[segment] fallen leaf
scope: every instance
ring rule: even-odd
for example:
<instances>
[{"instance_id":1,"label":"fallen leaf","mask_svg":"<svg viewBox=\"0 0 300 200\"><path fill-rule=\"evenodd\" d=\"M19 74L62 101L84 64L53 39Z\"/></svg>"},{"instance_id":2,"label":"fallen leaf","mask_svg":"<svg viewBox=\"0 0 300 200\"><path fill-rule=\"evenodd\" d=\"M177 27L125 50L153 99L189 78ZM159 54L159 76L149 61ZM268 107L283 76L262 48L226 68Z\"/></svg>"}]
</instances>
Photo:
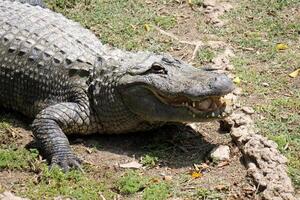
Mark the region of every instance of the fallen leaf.
<instances>
[{"instance_id":1,"label":"fallen leaf","mask_svg":"<svg viewBox=\"0 0 300 200\"><path fill-rule=\"evenodd\" d=\"M193 177L191 178L195 178L194 179L202 177L202 174L200 172L195 171L193 172L192 172L191 176Z\"/></svg>"},{"instance_id":2,"label":"fallen leaf","mask_svg":"<svg viewBox=\"0 0 300 200\"><path fill-rule=\"evenodd\" d=\"M188 0L188 4L191 5L193 5L193 1L192 0Z\"/></svg>"},{"instance_id":3,"label":"fallen leaf","mask_svg":"<svg viewBox=\"0 0 300 200\"><path fill-rule=\"evenodd\" d=\"M290 77L295 78L300 74L300 68L296 70L289 74Z\"/></svg>"},{"instance_id":4,"label":"fallen leaf","mask_svg":"<svg viewBox=\"0 0 300 200\"><path fill-rule=\"evenodd\" d=\"M123 168L140 169L142 166L142 164L141 164L136 161L133 161L128 163L122 164L120 164L120 167Z\"/></svg>"},{"instance_id":5,"label":"fallen leaf","mask_svg":"<svg viewBox=\"0 0 300 200\"><path fill-rule=\"evenodd\" d=\"M233 80L234 83L239 84L240 84L241 80L239 77L235 77Z\"/></svg>"},{"instance_id":6,"label":"fallen leaf","mask_svg":"<svg viewBox=\"0 0 300 200\"><path fill-rule=\"evenodd\" d=\"M283 43L279 43L276 45L276 49L279 50L284 50L288 49L288 45Z\"/></svg>"},{"instance_id":7,"label":"fallen leaf","mask_svg":"<svg viewBox=\"0 0 300 200\"><path fill-rule=\"evenodd\" d=\"M148 24L144 24L144 28L148 33L150 30L150 26Z\"/></svg>"}]
</instances>

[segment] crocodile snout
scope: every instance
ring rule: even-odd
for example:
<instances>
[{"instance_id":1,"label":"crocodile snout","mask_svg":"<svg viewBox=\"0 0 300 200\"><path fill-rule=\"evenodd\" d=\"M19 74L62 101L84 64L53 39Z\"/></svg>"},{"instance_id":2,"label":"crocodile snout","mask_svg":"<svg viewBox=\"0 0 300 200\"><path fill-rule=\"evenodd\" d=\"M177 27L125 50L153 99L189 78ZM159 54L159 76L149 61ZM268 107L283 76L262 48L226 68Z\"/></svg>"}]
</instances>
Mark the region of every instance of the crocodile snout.
<instances>
[{"instance_id":1,"label":"crocodile snout","mask_svg":"<svg viewBox=\"0 0 300 200\"><path fill-rule=\"evenodd\" d=\"M232 81L229 77L224 74L222 74L214 78L210 85L214 92L215 93L220 95L224 95L234 90L234 85Z\"/></svg>"}]
</instances>

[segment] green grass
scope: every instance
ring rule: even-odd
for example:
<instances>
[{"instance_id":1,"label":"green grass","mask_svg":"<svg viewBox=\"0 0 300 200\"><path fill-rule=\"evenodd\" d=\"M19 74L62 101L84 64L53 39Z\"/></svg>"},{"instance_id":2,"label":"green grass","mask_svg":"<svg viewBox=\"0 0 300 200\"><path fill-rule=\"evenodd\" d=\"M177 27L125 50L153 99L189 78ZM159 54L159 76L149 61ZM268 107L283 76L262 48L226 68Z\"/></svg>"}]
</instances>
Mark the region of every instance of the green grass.
<instances>
[{"instance_id":1,"label":"green grass","mask_svg":"<svg viewBox=\"0 0 300 200\"><path fill-rule=\"evenodd\" d=\"M142 156L141 160L141 164L150 168L154 167L158 161L158 157L151 155L147 154L143 156Z\"/></svg>"},{"instance_id":2,"label":"green grass","mask_svg":"<svg viewBox=\"0 0 300 200\"><path fill-rule=\"evenodd\" d=\"M87 1L71 0L59 0L51 1L47 1L49 7L58 12L80 23L87 28L91 29L96 35L100 37L102 42L111 44L111 45L130 50L150 49L152 51L161 51L168 47L169 43L163 43L159 42L159 38L154 35L151 25L158 25L165 29L169 29L175 26L177 22L175 17L171 15L158 15L155 10L144 1L142 0L116 0L112 1L102 0L91 0ZM149 25L150 29L148 32L145 28L145 24Z\"/></svg>"},{"instance_id":3,"label":"green grass","mask_svg":"<svg viewBox=\"0 0 300 200\"><path fill-rule=\"evenodd\" d=\"M61 196L65 198L86 199L99 199L100 194L109 199L113 199L116 194L110 191L103 182L92 179L78 171L74 170L66 173L62 172L59 168L54 168L49 171L47 166L43 167L42 172L39 176L37 180L31 179L27 185L26 190L19 193L25 195L30 198L35 199L38 197L43 197L43 199L51 199L58 196Z\"/></svg>"},{"instance_id":4,"label":"green grass","mask_svg":"<svg viewBox=\"0 0 300 200\"><path fill-rule=\"evenodd\" d=\"M143 197L142 195L143 200L166 200L168 198L169 194L169 187L166 183L160 182L162 183L153 184L146 188L143 193Z\"/></svg>"},{"instance_id":5,"label":"green grass","mask_svg":"<svg viewBox=\"0 0 300 200\"><path fill-rule=\"evenodd\" d=\"M177 23L176 17L172 16L158 16L154 18L154 20L155 24L166 30L168 30L174 27Z\"/></svg>"},{"instance_id":6,"label":"green grass","mask_svg":"<svg viewBox=\"0 0 300 200\"><path fill-rule=\"evenodd\" d=\"M216 54L212 49L208 48L204 48L204 49L199 50L197 56L197 58L196 58L200 64L206 64L212 61L212 60L216 55Z\"/></svg>"},{"instance_id":7,"label":"green grass","mask_svg":"<svg viewBox=\"0 0 300 200\"><path fill-rule=\"evenodd\" d=\"M140 174L136 171L129 170L118 180L117 184L117 188L121 194L123 194L133 198L132 194L133 195L139 192L142 193L142 199L145 200L166 200L169 195L169 186L168 184L164 182L160 182L152 181L154 179ZM154 178L155 180L158 178Z\"/></svg>"},{"instance_id":8,"label":"green grass","mask_svg":"<svg viewBox=\"0 0 300 200\"><path fill-rule=\"evenodd\" d=\"M142 190L145 186L148 180L146 180L135 171L131 171L131 170L123 175L119 180L117 184L118 186L118 190L123 194L133 194L137 192Z\"/></svg>"},{"instance_id":9,"label":"green grass","mask_svg":"<svg viewBox=\"0 0 300 200\"><path fill-rule=\"evenodd\" d=\"M296 187L300 188L300 158L299 154L300 150L300 139L299 112L300 108L299 93L299 87L297 90L295 79L291 79L287 74L300 67L299 36L300 27L299 23L300 17L291 13L287 15L294 8L300 6L300 2L296 0L259 0L247 1L245 0L240 2L235 9L223 17L229 20L228 26L224 29L217 32L219 36L228 41L234 46L237 51L236 56L232 61L235 67L235 73L242 81L240 85L243 89L245 98L256 97L256 102L252 105L263 118L256 118L256 124L262 134L275 141L278 145L280 150L289 160L289 172ZM275 49L277 43L282 43L287 44L289 48L283 51L279 51ZM262 86L266 82L269 86ZM246 99L244 103L250 105ZM289 93L289 96L283 96Z\"/></svg>"},{"instance_id":10,"label":"green grass","mask_svg":"<svg viewBox=\"0 0 300 200\"><path fill-rule=\"evenodd\" d=\"M194 195L198 198L196 199L203 200L220 200L222 199L221 195L217 192L213 190L211 190L204 188L199 188L197 191L196 195Z\"/></svg>"},{"instance_id":11,"label":"green grass","mask_svg":"<svg viewBox=\"0 0 300 200\"><path fill-rule=\"evenodd\" d=\"M9 148L0 150L0 170L17 170L21 172L26 172L30 173L29 177L25 180L14 183L13 190L18 194L35 200L38 197L42 197L45 199L52 199L57 196L70 197L78 199L98 199L100 193L108 199L112 199L116 195L104 185L105 183L96 180L76 170L71 171L67 173L63 173L60 169L54 168L49 171L46 163L42 163L37 160L38 155L38 151L34 149L29 151L23 148L15 149Z\"/></svg>"},{"instance_id":12,"label":"green grass","mask_svg":"<svg viewBox=\"0 0 300 200\"><path fill-rule=\"evenodd\" d=\"M7 169L14 170L12 169L23 170L29 170L34 163L37 158L38 154L38 151L34 149L33 149L29 151L25 149L14 149L10 148L8 149L0 149L0 169Z\"/></svg>"}]
</instances>

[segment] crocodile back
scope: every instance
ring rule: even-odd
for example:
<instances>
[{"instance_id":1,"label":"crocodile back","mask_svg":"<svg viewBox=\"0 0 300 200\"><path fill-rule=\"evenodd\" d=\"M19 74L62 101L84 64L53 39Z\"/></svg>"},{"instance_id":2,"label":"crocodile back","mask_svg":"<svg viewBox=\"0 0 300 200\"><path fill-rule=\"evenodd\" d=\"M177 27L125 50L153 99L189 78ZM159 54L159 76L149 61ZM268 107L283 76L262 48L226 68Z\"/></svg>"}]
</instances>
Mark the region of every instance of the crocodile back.
<instances>
[{"instance_id":1,"label":"crocodile back","mask_svg":"<svg viewBox=\"0 0 300 200\"><path fill-rule=\"evenodd\" d=\"M62 15L40 7L9 0L0 0L0 105L12 108L21 112L29 116L35 116L42 109L50 104L68 100L70 90L74 85L87 89L87 81L99 57L102 53L103 46L93 33L88 30L83 28L77 23L67 19Z\"/></svg>"},{"instance_id":2,"label":"crocodile back","mask_svg":"<svg viewBox=\"0 0 300 200\"><path fill-rule=\"evenodd\" d=\"M23 3L27 3L34 6L39 6L45 8L45 4L44 4L43 0L9 0L13 2L13 1L17 1Z\"/></svg>"}]
</instances>

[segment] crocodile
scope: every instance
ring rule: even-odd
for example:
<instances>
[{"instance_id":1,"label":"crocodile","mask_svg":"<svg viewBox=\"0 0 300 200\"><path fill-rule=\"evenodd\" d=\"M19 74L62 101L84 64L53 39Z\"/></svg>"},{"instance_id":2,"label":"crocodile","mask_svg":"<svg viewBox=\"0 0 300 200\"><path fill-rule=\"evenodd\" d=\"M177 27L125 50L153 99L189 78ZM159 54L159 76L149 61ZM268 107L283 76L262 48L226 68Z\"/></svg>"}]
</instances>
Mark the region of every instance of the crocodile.
<instances>
[{"instance_id":1,"label":"crocodile","mask_svg":"<svg viewBox=\"0 0 300 200\"><path fill-rule=\"evenodd\" d=\"M48 159L50 166L57 165L66 171L72 168L81 169L81 161L71 149L67 136L74 134L118 134L151 130L169 123L199 122L222 118L228 115L226 103L222 101L222 97L234 89L233 83L226 75L195 67L168 54L143 51L134 52L123 50L102 44L99 40L91 31L84 28L78 23L68 19L62 15L41 6L30 5L29 2L39 2L35 5L44 5L39 1L22 1L0 0L0 105L19 112L32 120L31 128L35 139L40 148L42 154Z\"/></svg>"}]
</instances>

